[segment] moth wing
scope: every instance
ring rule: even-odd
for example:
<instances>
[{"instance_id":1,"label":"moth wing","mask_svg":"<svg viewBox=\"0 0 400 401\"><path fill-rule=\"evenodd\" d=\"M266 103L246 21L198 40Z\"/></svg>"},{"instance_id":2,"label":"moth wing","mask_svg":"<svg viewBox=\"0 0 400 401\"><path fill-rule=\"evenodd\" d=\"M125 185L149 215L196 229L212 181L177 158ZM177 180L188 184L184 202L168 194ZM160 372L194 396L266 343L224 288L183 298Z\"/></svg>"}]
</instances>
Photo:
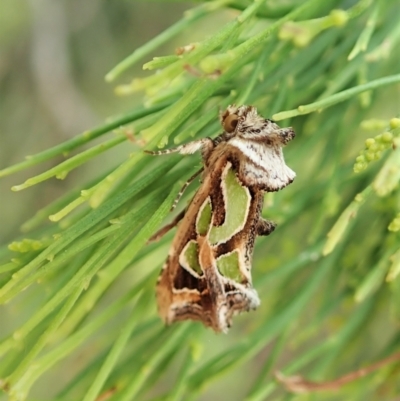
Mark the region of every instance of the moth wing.
<instances>
[{"instance_id":1,"label":"moth wing","mask_svg":"<svg viewBox=\"0 0 400 401\"><path fill-rule=\"evenodd\" d=\"M218 331L226 331L229 326L232 316L243 311L256 308L259 303L256 291L252 288L250 270L255 228L259 214L259 197L254 200L245 186L229 196L233 199L228 199L229 188L226 187L225 179L238 180L231 162L222 156L205 174L201 185L190 204L183 219L179 225L166 262L161 273L157 287L157 297L160 315L167 324L180 320L191 319L200 321ZM243 271L238 281L224 276L220 270L223 264L220 259L237 251L237 272ZM233 209L229 208L243 196L244 211ZM231 220L239 218L233 233L229 225ZM250 222L247 214L252 209ZM236 187L242 187L237 182Z\"/></svg>"}]
</instances>

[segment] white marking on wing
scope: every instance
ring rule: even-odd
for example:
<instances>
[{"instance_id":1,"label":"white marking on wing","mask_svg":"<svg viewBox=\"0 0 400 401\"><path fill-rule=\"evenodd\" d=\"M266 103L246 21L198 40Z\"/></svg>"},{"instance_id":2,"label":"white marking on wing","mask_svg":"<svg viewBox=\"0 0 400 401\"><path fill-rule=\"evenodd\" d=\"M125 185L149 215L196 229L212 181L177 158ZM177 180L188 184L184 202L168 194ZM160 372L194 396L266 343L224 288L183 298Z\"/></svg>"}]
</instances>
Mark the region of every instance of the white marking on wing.
<instances>
[{"instance_id":1,"label":"white marking on wing","mask_svg":"<svg viewBox=\"0 0 400 401\"><path fill-rule=\"evenodd\" d=\"M261 145L255 144L256 147L257 145L257 151L254 150L249 147L249 143L248 142L238 138L232 138L228 143L233 146L237 148L254 163L260 166L263 166L263 160L262 160L260 151L262 151L263 146Z\"/></svg>"},{"instance_id":2,"label":"white marking on wing","mask_svg":"<svg viewBox=\"0 0 400 401\"><path fill-rule=\"evenodd\" d=\"M289 184L296 176L295 172L288 167L285 163L281 147L272 147L265 145L245 141L238 138L234 138L229 141L229 144L235 147L243 153L252 163L246 163L245 166L246 171L252 172L255 177L261 177L254 180L254 184L262 184L272 189L279 189Z\"/></svg>"}]
</instances>

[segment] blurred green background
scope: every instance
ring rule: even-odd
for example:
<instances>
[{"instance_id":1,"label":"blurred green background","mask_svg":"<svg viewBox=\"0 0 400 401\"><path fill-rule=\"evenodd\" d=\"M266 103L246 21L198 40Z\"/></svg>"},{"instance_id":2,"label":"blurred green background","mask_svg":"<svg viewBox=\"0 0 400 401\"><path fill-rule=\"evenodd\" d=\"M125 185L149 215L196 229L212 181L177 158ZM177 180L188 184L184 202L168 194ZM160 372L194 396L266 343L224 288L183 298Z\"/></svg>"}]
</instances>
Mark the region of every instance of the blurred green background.
<instances>
[{"instance_id":1,"label":"blurred green background","mask_svg":"<svg viewBox=\"0 0 400 401\"><path fill-rule=\"evenodd\" d=\"M194 4L189 2L169 2L101 1L0 0L0 169L21 161L28 155L33 154L55 145L101 123L111 115L118 115L132 108L140 102L141 94L121 98L113 94L115 83L107 84L104 80L105 74L120 61L138 47L181 18L182 12ZM12 186L59 163L62 158L57 158L45 164L0 180L1 205L0 212L0 243L11 241L19 232L19 226L36 211L80 183L85 182L119 163L119 157L128 155L132 150L130 143L125 143L99 157L96 163L87 163L63 181L52 179L30 189L16 193L9 191ZM183 44L180 37L157 50L157 54L167 54ZM130 78L144 75L140 63L123 76L124 82ZM198 31L192 35L200 38L208 28L197 25ZM186 32L184 44L190 39L191 33Z\"/></svg>"}]
</instances>

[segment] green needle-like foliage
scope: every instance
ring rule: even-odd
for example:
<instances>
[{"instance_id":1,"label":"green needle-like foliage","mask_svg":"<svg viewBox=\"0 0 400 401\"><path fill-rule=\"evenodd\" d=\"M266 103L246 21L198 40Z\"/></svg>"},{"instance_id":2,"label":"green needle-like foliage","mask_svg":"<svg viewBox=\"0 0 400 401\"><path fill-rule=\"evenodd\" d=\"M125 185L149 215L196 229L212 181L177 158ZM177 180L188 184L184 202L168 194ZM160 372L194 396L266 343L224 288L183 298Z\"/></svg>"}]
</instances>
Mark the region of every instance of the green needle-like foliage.
<instances>
[{"instance_id":1,"label":"green needle-like foliage","mask_svg":"<svg viewBox=\"0 0 400 401\"><path fill-rule=\"evenodd\" d=\"M217 399L257 401L268 400L394 400L400 392L400 152L399 75L400 13L398 0L320 1L215 0L201 2L165 31L136 50L106 75L107 82L122 79L134 64L143 63L148 75L115 87L116 94L142 93L142 104L122 116L0 171L0 178L31 167L63 154L65 161L12 187L16 192L50 179L64 179L69 172L123 142L129 148L134 140L136 150L116 168L46 206L22 226L24 236L1 248L0 301L10 317L22 310L27 318L12 332L3 332L0 344L0 386L10 401L35 400L35 389L41 389L68 369L69 381L53 388L47 400L62 401L194 400ZM256 241L252 279L263 303L258 310L236 318L228 335L217 335L195 322L184 322L166 328L157 316L154 295L155 280L167 254L172 233L157 243L146 243L162 224L174 217L168 212L183 183L199 168L199 156L173 156L153 157L143 152L220 134L218 111L233 103L255 105L261 114L295 130L296 138L285 150L286 163L298 174L294 183L278 193L267 194L263 215L279 224L274 234ZM232 20L218 25L197 43L184 43L184 34L197 21L217 21L215 14L225 12ZM177 53L146 59L149 54L177 36L184 45ZM195 184L188 189L177 207L182 210L195 189ZM96 143L69 158L68 153L96 139ZM100 137L114 129L115 136L99 142Z\"/></svg>"}]
</instances>

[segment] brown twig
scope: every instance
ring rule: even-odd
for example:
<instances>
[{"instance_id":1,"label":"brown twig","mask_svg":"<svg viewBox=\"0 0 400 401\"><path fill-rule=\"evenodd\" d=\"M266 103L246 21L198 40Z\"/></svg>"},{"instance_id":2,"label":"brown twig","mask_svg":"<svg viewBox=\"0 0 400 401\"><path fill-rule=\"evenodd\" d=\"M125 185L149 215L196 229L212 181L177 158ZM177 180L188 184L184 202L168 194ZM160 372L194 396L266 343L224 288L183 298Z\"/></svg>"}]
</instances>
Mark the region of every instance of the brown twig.
<instances>
[{"instance_id":1,"label":"brown twig","mask_svg":"<svg viewBox=\"0 0 400 401\"><path fill-rule=\"evenodd\" d=\"M322 382L313 382L307 380L301 376L294 376L286 377L279 371L275 372L276 379L285 386L288 391L295 393L304 393L316 391L333 390L338 390L344 385L367 375L390 363L400 360L400 351L390 356L368 366L349 373L332 381Z\"/></svg>"}]
</instances>

